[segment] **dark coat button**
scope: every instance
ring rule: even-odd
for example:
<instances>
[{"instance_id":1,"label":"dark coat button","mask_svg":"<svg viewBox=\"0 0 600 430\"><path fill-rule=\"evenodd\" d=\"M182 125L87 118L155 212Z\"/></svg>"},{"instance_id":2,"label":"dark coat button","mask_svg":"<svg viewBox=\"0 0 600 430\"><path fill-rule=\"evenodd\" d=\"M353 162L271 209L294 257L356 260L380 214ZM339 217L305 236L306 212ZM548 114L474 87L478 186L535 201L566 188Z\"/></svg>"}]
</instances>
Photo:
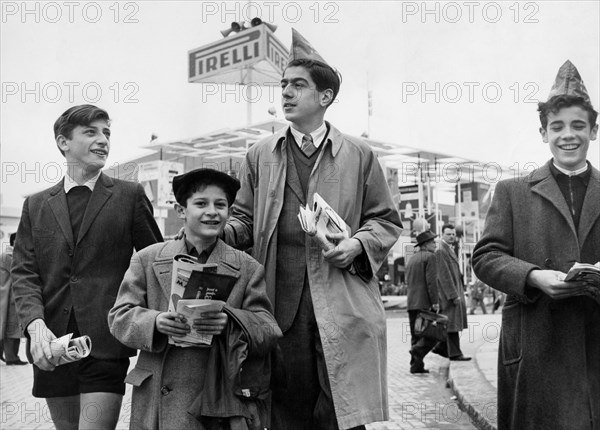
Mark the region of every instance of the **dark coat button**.
<instances>
[{"instance_id":1,"label":"dark coat button","mask_svg":"<svg viewBox=\"0 0 600 430\"><path fill-rule=\"evenodd\" d=\"M78 282L79 278L76 276L72 276L71 278L71 282Z\"/></svg>"},{"instance_id":2,"label":"dark coat button","mask_svg":"<svg viewBox=\"0 0 600 430\"><path fill-rule=\"evenodd\" d=\"M64 308L63 310L63 314L69 314L69 310L68 308Z\"/></svg>"},{"instance_id":3,"label":"dark coat button","mask_svg":"<svg viewBox=\"0 0 600 430\"><path fill-rule=\"evenodd\" d=\"M68 251L68 256L71 257L73 256L73 251L74 250L70 249Z\"/></svg>"},{"instance_id":4,"label":"dark coat button","mask_svg":"<svg viewBox=\"0 0 600 430\"><path fill-rule=\"evenodd\" d=\"M169 394L172 390L166 385L163 385L160 390L162 395L165 396Z\"/></svg>"},{"instance_id":5,"label":"dark coat button","mask_svg":"<svg viewBox=\"0 0 600 430\"><path fill-rule=\"evenodd\" d=\"M549 268L553 266L553 262L550 258L546 258L544 261L544 263L545 267Z\"/></svg>"}]
</instances>

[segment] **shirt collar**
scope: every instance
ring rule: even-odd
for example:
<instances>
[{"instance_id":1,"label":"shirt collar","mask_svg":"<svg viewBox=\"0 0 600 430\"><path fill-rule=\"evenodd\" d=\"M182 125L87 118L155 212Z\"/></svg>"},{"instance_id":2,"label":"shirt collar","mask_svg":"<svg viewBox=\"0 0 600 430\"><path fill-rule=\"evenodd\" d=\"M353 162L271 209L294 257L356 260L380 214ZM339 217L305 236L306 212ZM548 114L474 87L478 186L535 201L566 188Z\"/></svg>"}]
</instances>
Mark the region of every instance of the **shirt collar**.
<instances>
[{"instance_id":1,"label":"shirt collar","mask_svg":"<svg viewBox=\"0 0 600 430\"><path fill-rule=\"evenodd\" d=\"M579 175L587 171L588 167L587 161L585 166L581 168L574 171L570 171L566 169L559 167L553 160L552 165L561 173L562 173L567 176L572 176Z\"/></svg>"},{"instance_id":2,"label":"shirt collar","mask_svg":"<svg viewBox=\"0 0 600 430\"><path fill-rule=\"evenodd\" d=\"M314 144L316 148L319 148L327 133L327 127L324 121L319 128L308 134L310 134L313 140L313 144ZM292 126L289 127L295 140L298 146L301 147L302 139L305 134L297 130Z\"/></svg>"},{"instance_id":3,"label":"shirt collar","mask_svg":"<svg viewBox=\"0 0 600 430\"><path fill-rule=\"evenodd\" d=\"M558 176L569 177L577 177L581 179L586 186L588 184L591 173L591 166L586 161L586 167L582 168L575 171L571 171L558 167L553 161L550 165L551 172L556 180Z\"/></svg>"},{"instance_id":4,"label":"shirt collar","mask_svg":"<svg viewBox=\"0 0 600 430\"><path fill-rule=\"evenodd\" d=\"M73 188L80 185L67 173L64 178L64 190L66 194ZM94 176L87 181L82 185L88 187L92 192L94 189L97 181L101 173L101 170Z\"/></svg>"},{"instance_id":5,"label":"shirt collar","mask_svg":"<svg viewBox=\"0 0 600 430\"><path fill-rule=\"evenodd\" d=\"M186 238L185 237L185 242L186 248L188 255L191 255L199 258L200 254L193 244ZM216 247L217 241L214 242L214 243L207 248L206 248L201 252L206 255L207 259L211 254L215 247Z\"/></svg>"}]
</instances>

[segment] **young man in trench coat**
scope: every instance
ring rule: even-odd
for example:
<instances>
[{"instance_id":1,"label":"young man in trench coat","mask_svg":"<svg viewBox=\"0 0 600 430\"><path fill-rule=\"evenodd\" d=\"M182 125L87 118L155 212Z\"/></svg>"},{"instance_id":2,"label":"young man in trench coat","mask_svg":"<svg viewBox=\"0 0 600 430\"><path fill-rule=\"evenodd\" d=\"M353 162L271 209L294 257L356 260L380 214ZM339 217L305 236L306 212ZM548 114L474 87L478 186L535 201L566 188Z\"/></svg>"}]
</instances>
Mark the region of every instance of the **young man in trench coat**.
<instances>
[{"instance_id":1,"label":"young man in trench coat","mask_svg":"<svg viewBox=\"0 0 600 430\"><path fill-rule=\"evenodd\" d=\"M363 428L364 424L388 419L386 344L386 322L375 274L400 234L401 222L392 201L383 172L373 151L361 140L344 135L324 119L325 112L337 95L340 83L338 75L300 35L294 30L290 61L281 80L283 111L291 126L283 132L253 146L247 154L239 192L225 234L226 241L242 248L252 246L254 257L265 266L268 295L275 306L275 317L284 334L279 343L283 353L283 366L274 372L272 426L273 430ZM325 254L316 240L303 233L297 217L300 205L311 205L316 192L344 219L351 231L349 239L334 235L330 239L338 246ZM351 274L348 269L352 264L359 274Z\"/></svg>"},{"instance_id":2,"label":"young man in trench coat","mask_svg":"<svg viewBox=\"0 0 600 430\"><path fill-rule=\"evenodd\" d=\"M485 283L508 294L503 311L498 363L498 430L568 429L593 430L600 428L600 304L582 294L583 282L564 282L566 274L575 262L594 264L600 260L600 172L586 160L589 145L597 136L597 114L576 68L568 60L560 69L548 101L539 105L542 140L550 146L552 160L525 177L499 182L487 217L483 234L474 251L473 266L476 274Z\"/></svg>"}]
</instances>

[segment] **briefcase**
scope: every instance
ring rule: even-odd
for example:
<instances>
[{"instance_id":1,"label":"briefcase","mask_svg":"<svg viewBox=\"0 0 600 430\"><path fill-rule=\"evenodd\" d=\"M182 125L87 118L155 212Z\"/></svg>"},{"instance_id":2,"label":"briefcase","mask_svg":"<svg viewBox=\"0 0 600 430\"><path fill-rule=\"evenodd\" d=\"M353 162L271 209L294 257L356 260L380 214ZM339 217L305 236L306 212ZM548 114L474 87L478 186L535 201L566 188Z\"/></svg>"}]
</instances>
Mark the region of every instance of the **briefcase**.
<instances>
[{"instance_id":1,"label":"briefcase","mask_svg":"<svg viewBox=\"0 0 600 430\"><path fill-rule=\"evenodd\" d=\"M424 310L421 310L417 315L415 323L415 334L425 338L440 341L445 341L447 336L448 320L447 316Z\"/></svg>"}]
</instances>

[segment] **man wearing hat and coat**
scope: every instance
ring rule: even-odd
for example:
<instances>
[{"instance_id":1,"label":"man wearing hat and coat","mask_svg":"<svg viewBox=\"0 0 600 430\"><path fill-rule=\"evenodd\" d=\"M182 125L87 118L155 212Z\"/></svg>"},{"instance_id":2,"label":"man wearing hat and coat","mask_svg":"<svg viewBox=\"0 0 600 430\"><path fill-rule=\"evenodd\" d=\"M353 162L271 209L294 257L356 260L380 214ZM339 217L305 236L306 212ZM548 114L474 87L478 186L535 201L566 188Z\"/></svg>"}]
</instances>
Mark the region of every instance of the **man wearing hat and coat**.
<instances>
[{"instance_id":1,"label":"man wearing hat and coat","mask_svg":"<svg viewBox=\"0 0 600 430\"><path fill-rule=\"evenodd\" d=\"M442 235L438 250L435 252L436 260L437 284L439 293L441 313L449 318L447 343L440 342L433 351L454 361L469 361L472 357L465 357L460 347L460 332L467 327L466 304L464 294L464 286L457 256L454 250L454 245L456 238L456 228L451 224L444 224L442 228Z\"/></svg>"},{"instance_id":2,"label":"man wearing hat and coat","mask_svg":"<svg viewBox=\"0 0 600 430\"><path fill-rule=\"evenodd\" d=\"M568 60L560 69L547 101L539 104L542 140L550 146L551 160L527 176L499 182L487 216L483 234L474 251L473 262L475 273L485 283L508 294L503 310L498 362L498 429L568 429L591 430L600 429L600 304L582 293L584 281L564 282L566 274L575 262L595 264L600 258L600 172L586 160L589 143L597 138L597 113L592 107L588 93L575 66Z\"/></svg>"},{"instance_id":3,"label":"man wearing hat and coat","mask_svg":"<svg viewBox=\"0 0 600 430\"><path fill-rule=\"evenodd\" d=\"M241 176L241 186L225 234L226 241L242 248L252 247L254 257L265 266L268 293L275 306L275 317L284 334L279 344L283 353L283 361L273 375L272 428L278 430L363 428L365 423L388 420L386 344L386 322L375 274L399 236L402 227L382 170L372 149L364 141L343 134L324 119L325 112L337 95L340 83L339 76L298 32L294 30L290 61L281 80L283 112L291 127L249 148ZM316 192L344 219L350 230L348 239L341 234L328 236L336 248L323 252L318 241L304 233L297 217L300 205L311 206Z\"/></svg>"},{"instance_id":4,"label":"man wearing hat and coat","mask_svg":"<svg viewBox=\"0 0 600 430\"><path fill-rule=\"evenodd\" d=\"M424 368L423 359L428 352L435 346L437 342L415 335L415 323L418 313L423 310L432 310L439 311L439 305L437 285L437 277L434 252L436 248L435 239L436 235L428 230L419 234L416 239L416 245L420 249L410 257L405 269L406 280L408 288L407 293L407 304L411 335L411 373L428 373L428 370Z\"/></svg>"}]
</instances>

